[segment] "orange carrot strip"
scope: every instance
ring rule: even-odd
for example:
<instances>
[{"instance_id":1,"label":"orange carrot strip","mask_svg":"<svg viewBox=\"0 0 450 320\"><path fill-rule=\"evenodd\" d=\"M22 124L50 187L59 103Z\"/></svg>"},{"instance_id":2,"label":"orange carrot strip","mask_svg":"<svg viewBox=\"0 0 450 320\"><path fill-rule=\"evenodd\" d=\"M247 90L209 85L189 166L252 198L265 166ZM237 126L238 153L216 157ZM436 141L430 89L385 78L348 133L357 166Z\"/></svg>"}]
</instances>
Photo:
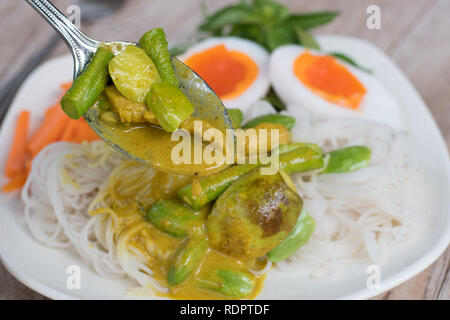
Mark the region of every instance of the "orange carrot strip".
<instances>
[{"instance_id":1,"label":"orange carrot strip","mask_svg":"<svg viewBox=\"0 0 450 320\"><path fill-rule=\"evenodd\" d=\"M26 172L22 172L22 173L18 175L13 178L6 184L2 187L2 191L6 193L14 191L18 189L22 188L25 183L27 178L27 174Z\"/></svg>"},{"instance_id":2,"label":"orange carrot strip","mask_svg":"<svg viewBox=\"0 0 450 320\"><path fill-rule=\"evenodd\" d=\"M43 123L40 127L35 133L29 141L28 145L28 149L33 157L39 153L44 147L51 143L58 141L62 134L67 124L69 119L62 110L61 107L54 106L50 111L46 113L45 119Z\"/></svg>"},{"instance_id":3,"label":"orange carrot strip","mask_svg":"<svg viewBox=\"0 0 450 320\"><path fill-rule=\"evenodd\" d=\"M70 119L67 124L66 128L65 128L61 138L60 141L71 142L76 134L79 118L78 120Z\"/></svg>"},{"instance_id":4,"label":"orange carrot strip","mask_svg":"<svg viewBox=\"0 0 450 320\"><path fill-rule=\"evenodd\" d=\"M21 173L25 171L25 163L28 157L27 152L27 140L29 124L30 115L30 111L21 111L18 118L17 123L15 130L14 136L5 169L5 174L8 178L12 178Z\"/></svg>"},{"instance_id":5,"label":"orange carrot strip","mask_svg":"<svg viewBox=\"0 0 450 320\"><path fill-rule=\"evenodd\" d=\"M25 166L26 168L26 174L28 175L30 173L32 165L32 160L30 159L29 158L26 162Z\"/></svg>"},{"instance_id":6,"label":"orange carrot strip","mask_svg":"<svg viewBox=\"0 0 450 320\"><path fill-rule=\"evenodd\" d=\"M92 141L99 140L100 138L84 119L79 119L82 121L79 121L76 134L75 136L76 142L80 143L84 141L90 142Z\"/></svg>"},{"instance_id":7,"label":"orange carrot strip","mask_svg":"<svg viewBox=\"0 0 450 320\"><path fill-rule=\"evenodd\" d=\"M64 83L60 84L61 89L65 92L64 93L72 86L72 82L66 82L68 83Z\"/></svg>"}]
</instances>

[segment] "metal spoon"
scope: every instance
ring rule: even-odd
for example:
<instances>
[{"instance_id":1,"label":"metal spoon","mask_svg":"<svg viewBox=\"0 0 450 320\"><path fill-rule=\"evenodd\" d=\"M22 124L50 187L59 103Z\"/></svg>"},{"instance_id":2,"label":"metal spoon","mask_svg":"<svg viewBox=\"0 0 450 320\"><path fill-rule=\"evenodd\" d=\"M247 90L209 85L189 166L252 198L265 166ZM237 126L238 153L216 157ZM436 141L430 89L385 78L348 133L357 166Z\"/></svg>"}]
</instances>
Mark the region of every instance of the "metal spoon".
<instances>
[{"instance_id":1,"label":"metal spoon","mask_svg":"<svg viewBox=\"0 0 450 320\"><path fill-rule=\"evenodd\" d=\"M60 37L55 33L33 56L29 58L22 68L4 85L0 89L0 123L2 122L5 115L8 110L15 95L22 84L27 77L49 54L52 50L59 43ZM81 21L83 24L87 24L98 19L111 14L121 6L123 5L124 0L110 0L106 1L102 0L83 0L77 3L82 13L81 17Z\"/></svg>"},{"instance_id":2,"label":"metal spoon","mask_svg":"<svg viewBox=\"0 0 450 320\"><path fill-rule=\"evenodd\" d=\"M71 50L74 58L74 78L80 74L100 44L114 48L117 54L129 45L137 45L133 42L119 41L107 41L103 42L91 39L83 33L74 25L55 7L48 0L26 0L38 13L42 15L64 40ZM233 126L226 110L221 101L208 85L192 70L176 58L173 58L173 64L182 89L193 104L195 109L193 117L212 122L214 126L225 134L225 129L230 129L234 138ZM199 173L200 166L193 165L189 166L183 165L174 168L172 164L167 163L167 159L157 158L161 150L155 150L152 154L153 159L144 159L130 152L130 148L124 143L117 130L113 130L99 118L100 113L97 106L92 106L84 116L89 124L101 138L113 147L132 159L151 165L162 171L187 174L195 174ZM216 164L202 174L213 173L223 168L225 164Z\"/></svg>"}]
</instances>

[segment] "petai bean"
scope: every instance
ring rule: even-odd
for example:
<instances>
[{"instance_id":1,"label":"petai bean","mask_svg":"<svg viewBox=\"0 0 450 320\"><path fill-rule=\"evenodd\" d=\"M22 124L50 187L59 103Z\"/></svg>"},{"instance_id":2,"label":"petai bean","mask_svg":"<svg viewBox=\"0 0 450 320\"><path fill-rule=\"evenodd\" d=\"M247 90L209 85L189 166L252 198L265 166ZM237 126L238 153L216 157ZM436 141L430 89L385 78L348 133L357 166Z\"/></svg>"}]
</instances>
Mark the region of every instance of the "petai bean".
<instances>
[{"instance_id":1,"label":"petai bean","mask_svg":"<svg viewBox=\"0 0 450 320\"><path fill-rule=\"evenodd\" d=\"M202 222L198 215L189 207L169 200L165 200L163 201L159 201L153 204L148 211L147 218L160 230L176 237L185 237L189 235L198 232L202 223Z\"/></svg>"},{"instance_id":2,"label":"petai bean","mask_svg":"<svg viewBox=\"0 0 450 320\"><path fill-rule=\"evenodd\" d=\"M255 118L251 120L242 126L244 128L253 128L262 123L273 123L280 124L284 126L289 130L292 129L295 124L296 120L295 118L290 116L279 114L270 114L266 115L263 115Z\"/></svg>"},{"instance_id":3,"label":"petai bean","mask_svg":"<svg viewBox=\"0 0 450 320\"><path fill-rule=\"evenodd\" d=\"M298 249L306 243L312 234L315 228L315 222L313 218L307 214L305 210L303 210L299 216L296 224L287 237L276 247L267 254L268 258L273 262L278 262L286 259L296 252Z\"/></svg>"},{"instance_id":4,"label":"petai bean","mask_svg":"<svg viewBox=\"0 0 450 320\"><path fill-rule=\"evenodd\" d=\"M206 253L208 245L206 235L202 234L200 235L191 236L184 239L171 258L169 265L169 272L167 278L169 285L175 286L180 284L185 281L188 277L198 269Z\"/></svg>"}]
</instances>

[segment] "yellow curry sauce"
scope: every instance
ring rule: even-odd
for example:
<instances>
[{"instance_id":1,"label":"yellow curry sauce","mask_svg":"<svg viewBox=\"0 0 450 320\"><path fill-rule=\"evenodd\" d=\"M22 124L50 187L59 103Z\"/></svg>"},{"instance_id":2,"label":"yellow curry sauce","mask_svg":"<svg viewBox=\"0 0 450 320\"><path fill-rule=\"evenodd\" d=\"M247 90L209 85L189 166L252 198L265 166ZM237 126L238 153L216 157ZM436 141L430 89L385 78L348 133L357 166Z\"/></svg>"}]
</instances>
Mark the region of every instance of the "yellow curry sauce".
<instances>
[{"instance_id":1,"label":"yellow curry sauce","mask_svg":"<svg viewBox=\"0 0 450 320\"><path fill-rule=\"evenodd\" d=\"M176 191L192 181L192 177L152 171L152 175L146 175L145 170L149 171L147 167L131 161L124 161L119 169L119 174L111 174L110 180L105 198L110 207L90 211L91 215L114 211L114 234L120 248L120 240L133 232L126 242L126 246L132 246L136 249L145 257L146 263L153 273L151 277L170 289L168 293L157 292L156 295L176 299L230 299L217 293L199 288L196 284L202 274L209 273L220 268L228 268L252 273L251 269L262 269L261 263L255 260L244 262L225 255L209 247L199 269L180 285L170 286L167 282L168 266L171 257L183 239L171 236L155 227L145 216L146 211L141 208L147 208L156 201L169 199L173 200L177 199ZM265 275L254 275L255 286L252 292L247 298L254 298L258 294L262 287ZM212 206L206 206L196 213L206 221ZM127 179L121 179L120 173L128 172ZM144 191L142 185L147 186Z\"/></svg>"}]
</instances>

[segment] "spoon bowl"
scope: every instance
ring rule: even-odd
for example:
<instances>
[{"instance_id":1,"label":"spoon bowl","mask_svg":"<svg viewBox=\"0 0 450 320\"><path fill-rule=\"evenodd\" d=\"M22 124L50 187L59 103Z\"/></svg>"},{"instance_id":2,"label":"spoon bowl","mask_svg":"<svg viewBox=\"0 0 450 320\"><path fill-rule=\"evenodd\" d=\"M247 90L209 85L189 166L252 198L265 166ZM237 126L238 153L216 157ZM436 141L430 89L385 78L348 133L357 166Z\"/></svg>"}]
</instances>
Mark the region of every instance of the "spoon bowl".
<instances>
[{"instance_id":1,"label":"spoon bowl","mask_svg":"<svg viewBox=\"0 0 450 320\"><path fill-rule=\"evenodd\" d=\"M171 152L176 143L169 133L158 131L153 127L144 125L129 127L125 126L118 130L101 120L100 113L97 103L89 109L84 116L87 122L104 141L130 158L149 165L160 171L175 173L195 175L199 174L204 175L216 172L226 167L226 163L216 163L209 165L202 163L182 163L174 166L171 160ZM107 46L115 55L121 53L128 45L138 45L134 42L118 41L98 41L90 38L72 23L55 7L48 0L25 0L59 33L71 50L74 58L74 79L82 72L99 46ZM187 96L195 108L193 115L196 119L208 121L226 137L226 129L230 130L228 134L234 141L234 130L228 114L220 99L201 77L178 59L173 58L172 62L177 76L181 84L180 88ZM141 139L145 143L136 144L137 138Z\"/></svg>"}]
</instances>

